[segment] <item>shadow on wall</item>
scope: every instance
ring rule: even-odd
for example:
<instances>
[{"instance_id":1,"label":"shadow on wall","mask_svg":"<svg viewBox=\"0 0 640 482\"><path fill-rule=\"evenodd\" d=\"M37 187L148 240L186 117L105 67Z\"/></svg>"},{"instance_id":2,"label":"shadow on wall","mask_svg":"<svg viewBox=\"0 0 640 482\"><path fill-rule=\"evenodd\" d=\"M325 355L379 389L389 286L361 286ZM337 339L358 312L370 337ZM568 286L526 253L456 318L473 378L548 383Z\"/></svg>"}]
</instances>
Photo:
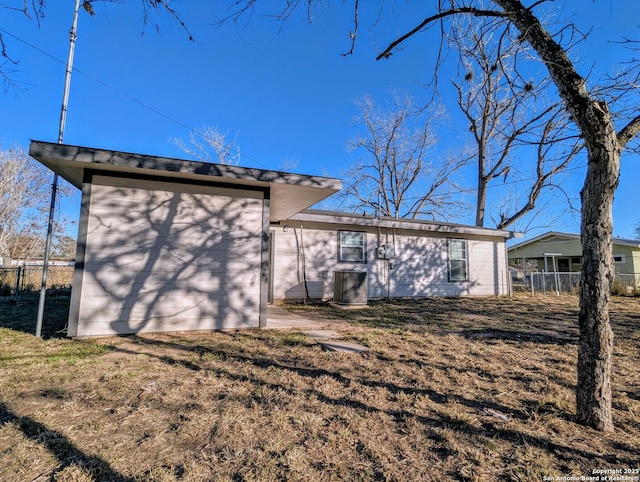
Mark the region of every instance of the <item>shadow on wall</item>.
<instances>
[{"instance_id":1,"label":"shadow on wall","mask_svg":"<svg viewBox=\"0 0 640 482\"><path fill-rule=\"evenodd\" d=\"M286 262L281 259L276 261L273 276L281 286L280 297L284 295L286 299L301 299L305 297L315 299L332 299L334 295L334 272L339 271L363 271L367 273L368 295L370 299L393 297L428 297L474 295L497 295L506 293L506 274L501 272L505 262L500 243L490 238L467 240L467 267L468 281L449 281L447 237L434 237L434 233L416 234L404 232L395 236L395 251L397 258L390 260L377 258L377 245L385 242L384 235L379 240L377 231L366 231L366 263L347 263L338 261L338 231L345 228L311 225L305 226L301 237L299 228L290 228L289 233L277 232L275 238L276 256L286 258Z\"/></svg>"},{"instance_id":2,"label":"shadow on wall","mask_svg":"<svg viewBox=\"0 0 640 482\"><path fill-rule=\"evenodd\" d=\"M79 313L78 336L104 333L127 333L147 331L198 330L258 326L260 301L263 207L262 192L222 189L162 182L96 177L91 188L91 199Z\"/></svg>"},{"instance_id":3,"label":"shadow on wall","mask_svg":"<svg viewBox=\"0 0 640 482\"><path fill-rule=\"evenodd\" d=\"M464 281L449 281L448 256L448 249L447 238L404 234L396 236L396 259L390 260L376 260L380 268L374 275L373 279L381 287L379 298L390 297L435 297L468 295L473 294L483 286L478 272L473 269L473 263L468 258L467 267L468 280ZM468 254L470 246L468 241L467 246Z\"/></svg>"},{"instance_id":4,"label":"shadow on wall","mask_svg":"<svg viewBox=\"0 0 640 482\"><path fill-rule=\"evenodd\" d=\"M307 280L306 283L303 281L292 286L285 292L285 299L289 300L300 299L323 299L326 290L324 281L311 281Z\"/></svg>"},{"instance_id":5,"label":"shadow on wall","mask_svg":"<svg viewBox=\"0 0 640 482\"><path fill-rule=\"evenodd\" d=\"M276 293L274 297L290 300L315 299L326 299L333 296L333 285L332 280L333 272L329 270L335 255L335 248L331 249L330 242L325 233L321 236L314 230L298 227L291 227L287 233L281 232L276 232L274 238L274 267L271 274Z\"/></svg>"}]
</instances>

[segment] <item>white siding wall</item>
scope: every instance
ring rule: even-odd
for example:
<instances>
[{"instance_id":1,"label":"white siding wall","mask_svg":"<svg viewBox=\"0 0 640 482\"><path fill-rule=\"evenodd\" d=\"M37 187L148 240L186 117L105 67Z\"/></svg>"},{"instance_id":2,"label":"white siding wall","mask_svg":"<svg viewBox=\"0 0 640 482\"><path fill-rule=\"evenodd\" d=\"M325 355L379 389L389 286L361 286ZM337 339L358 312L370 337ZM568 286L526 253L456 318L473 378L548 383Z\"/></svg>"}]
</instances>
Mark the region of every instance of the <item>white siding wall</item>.
<instances>
[{"instance_id":1,"label":"white siding wall","mask_svg":"<svg viewBox=\"0 0 640 482\"><path fill-rule=\"evenodd\" d=\"M260 309L260 274L262 246L263 196L261 192L94 176L86 224L86 239L83 269L76 278L81 286L74 286L69 328L71 337L117 333L209 329L258 326Z\"/></svg>"},{"instance_id":2,"label":"white siding wall","mask_svg":"<svg viewBox=\"0 0 640 482\"><path fill-rule=\"evenodd\" d=\"M443 234L413 231L397 231L395 237L396 258L393 262L395 268L389 271L389 261L376 258L376 249L379 243L393 243L393 237L390 229L387 239L386 229L382 229L380 241L377 229L371 229L315 223L305 223L302 230L292 222L287 233L280 227L272 227L273 245L272 289L274 300L303 298L305 294L303 279L303 244L307 283L310 298L332 299L333 295L333 277L335 271L367 271L368 298L397 297L420 297L474 295L507 295L508 291L504 240L486 237L454 237L467 240L469 281L462 282L449 282L447 268L447 236ZM343 263L338 261L338 230L366 231L367 263Z\"/></svg>"}]
</instances>

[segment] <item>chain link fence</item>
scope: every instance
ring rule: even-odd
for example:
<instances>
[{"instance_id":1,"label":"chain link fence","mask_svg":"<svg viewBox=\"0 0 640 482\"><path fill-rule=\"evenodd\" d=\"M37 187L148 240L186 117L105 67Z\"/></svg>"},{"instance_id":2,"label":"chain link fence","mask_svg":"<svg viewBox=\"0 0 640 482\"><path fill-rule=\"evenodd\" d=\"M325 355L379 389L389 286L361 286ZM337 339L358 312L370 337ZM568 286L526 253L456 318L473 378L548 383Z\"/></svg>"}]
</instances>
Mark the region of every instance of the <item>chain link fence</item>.
<instances>
[{"instance_id":1,"label":"chain link fence","mask_svg":"<svg viewBox=\"0 0 640 482\"><path fill-rule=\"evenodd\" d=\"M581 272L535 272L529 273L525 276L522 272L516 271L511 271L512 279L512 283L515 289L530 291L534 297L538 293L544 294L549 293L578 293L580 284ZM626 274L621 274L615 273L614 280L611 289L612 294L617 295L640 295L640 275Z\"/></svg>"},{"instance_id":2,"label":"chain link fence","mask_svg":"<svg viewBox=\"0 0 640 482\"><path fill-rule=\"evenodd\" d=\"M0 297L17 296L25 292L29 292L40 291L42 284L42 276L43 266L33 265L0 267ZM73 279L74 265L69 266L49 265L47 275L47 288L56 289L71 288Z\"/></svg>"}]
</instances>

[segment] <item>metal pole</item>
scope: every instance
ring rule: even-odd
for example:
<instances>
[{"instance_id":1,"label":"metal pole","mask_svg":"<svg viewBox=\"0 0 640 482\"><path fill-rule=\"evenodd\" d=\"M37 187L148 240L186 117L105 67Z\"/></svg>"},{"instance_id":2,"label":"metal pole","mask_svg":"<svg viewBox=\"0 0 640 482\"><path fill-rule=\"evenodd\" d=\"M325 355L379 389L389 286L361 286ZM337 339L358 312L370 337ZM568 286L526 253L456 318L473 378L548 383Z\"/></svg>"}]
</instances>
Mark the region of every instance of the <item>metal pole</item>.
<instances>
[{"instance_id":1,"label":"metal pole","mask_svg":"<svg viewBox=\"0 0 640 482\"><path fill-rule=\"evenodd\" d=\"M535 296L534 285L534 273L532 272L530 276L531 280L531 294L533 298Z\"/></svg>"},{"instance_id":2,"label":"metal pole","mask_svg":"<svg viewBox=\"0 0 640 482\"><path fill-rule=\"evenodd\" d=\"M556 288L556 294L558 297L560 293L559 280L559 276L557 270L557 264L555 256L555 254L552 258L554 273L554 280Z\"/></svg>"},{"instance_id":3,"label":"metal pole","mask_svg":"<svg viewBox=\"0 0 640 482\"><path fill-rule=\"evenodd\" d=\"M18 265L16 273L15 293L14 298L17 301L19 298L19 293L22 268Z\"/></svg>"},{"instance_id":4,"label":"metal pole","mask_svg":"<svg viewBox=\"0 0 640 482\"><path fill-rule=\"evenodd\" d=\"M46 293L46 286L51 245L58 181L58 174L55 173L53 179L50 205L45 248L41 288L38 309L35 334L37 337L41 337L42 326ZM65 75L65 79L62 104L59 125L58 144L62 144L63 142L70 88L71 77L76 39L77 39L77 30L78 14L80 6L80 0L75 0L75 5L71 29L69 33L70 39L70 43Z\"/></svg>"}]
</instances>

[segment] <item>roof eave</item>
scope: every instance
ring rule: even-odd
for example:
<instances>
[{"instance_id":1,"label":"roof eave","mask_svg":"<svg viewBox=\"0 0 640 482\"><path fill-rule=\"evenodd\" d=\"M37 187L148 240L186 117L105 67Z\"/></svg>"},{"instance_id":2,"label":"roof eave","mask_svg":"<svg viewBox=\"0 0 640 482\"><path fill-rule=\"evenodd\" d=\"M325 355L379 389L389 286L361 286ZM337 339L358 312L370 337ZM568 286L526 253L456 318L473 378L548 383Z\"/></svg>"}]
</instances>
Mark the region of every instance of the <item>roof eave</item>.
<instances>
[{"instance_id":1,"label":"roof eave","mask_svg":"<svg viewBox=\"0 0 640 482\"><path fill-rule=\"evenodd\" d=\"M288 217L328 197L341 189L343 183L339 179L209 163L93 148L52 143L32 140L30 145L29 154L76 187L81 189L86 169L107 174L138 175L164 177L169 181L178 182L200 181L215 183L235 184L239 187L260 188L268 188L271 193L271 219L277 221Z\"/></svg>"},{"instance_id":2,"label":"roof eave","mask_svg":"<svg viewBox=\"0 0 640 482\"><path fill-rule=\"evenodd\" d=\"M535 243L543 241L545 238L555 236L564 236L573 240L580 240L581 236L579 234L554 231L550 231L530 239L511 246L509 247L509 251L522 248ZM611 241L615 244L640 249L640 241L637 241L613 237Z\"/></svg>"},{"instance_id":3,"label":"roof eave","mask_svg":"<svg viewBox=\"0 0 640 482\"><path fill-rule=\"evenodd\" d=\"M497 237L508 239L521 236L521 233L517 232L487 228L481 228L470 226L447 223L432 222L421 220L412 220L389 218L378 218L371 216L358 216L348 213L344 213L334 212L330 213L322 212L304 211L294 215L288 219L292 221L313 222L331 224L360 226L373 227L392 228L410 230L445 233L455 235L471 235Z\"/></svg>"}]
</instances>

